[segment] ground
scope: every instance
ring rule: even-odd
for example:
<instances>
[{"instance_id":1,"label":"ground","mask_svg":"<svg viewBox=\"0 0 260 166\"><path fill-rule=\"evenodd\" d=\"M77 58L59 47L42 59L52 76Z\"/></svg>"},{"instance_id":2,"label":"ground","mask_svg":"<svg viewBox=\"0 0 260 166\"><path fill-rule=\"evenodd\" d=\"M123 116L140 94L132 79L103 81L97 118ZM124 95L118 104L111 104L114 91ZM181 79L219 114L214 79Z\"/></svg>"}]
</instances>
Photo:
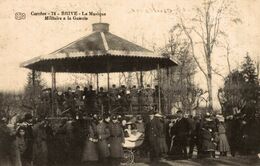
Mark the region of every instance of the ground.
<instances>
[{"instance_id":1,"label":"ground","mask_svg":"<svg viewBox=\"0 0 260 166\"><path fill-rule=\"evenodd\" d=\"M226 157L211 159L199 159L179 160L169 160L163 159L156 163L151 163L150 164L149 159L145 158L146 159L138 159L135 164L131 165L132 166L260 166L260 159L256 156L240 156L234 157L228 156L230 157ZM73 164L71 165L69 164L65 166L88 166L85 164L81 164L77 165Z\"/></svg>"},{"instance_id":2,"label":"ground","mask_svg":"<svg viewBox=\"0 0 260 166\"><path fill-rule=\"evenodd\" d=\"M177 160L173 161L169 160L163 160L158 163L154 163L154 164L148 162L138 163L134 164L134 166L146 166L150 165L159 166L250 166L260 166L260 159L255 156L240 156L238 157L227 157L212 159L200 159L182 160Z\"/></svg>"}]
</instances>

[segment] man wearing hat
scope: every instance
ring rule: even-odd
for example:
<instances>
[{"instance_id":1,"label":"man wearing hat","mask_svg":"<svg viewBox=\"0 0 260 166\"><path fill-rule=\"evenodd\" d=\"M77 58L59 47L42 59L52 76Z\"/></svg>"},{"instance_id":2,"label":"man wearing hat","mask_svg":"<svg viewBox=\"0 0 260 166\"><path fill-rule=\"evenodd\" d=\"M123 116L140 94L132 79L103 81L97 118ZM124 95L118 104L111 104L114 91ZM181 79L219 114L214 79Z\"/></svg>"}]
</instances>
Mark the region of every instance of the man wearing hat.
<instances>
[{"instance_id":1,"label":"man wearing hat","mask_svg":"<svg viewBox=\"0 0 260 166\"><path fill-rule=\"evenodd\" d=\"M27 147L25 150L24 154L23 154L25 162L29 164L32 163L33 155L33 127L32 129L33 123L32 125L33 120L33 116L29 113L28 113L26 114L25 114L24 118L24 122L21 124L24 126L25 130L25 139Z\"/></svg>"},{"instance_id":2,"label":"man wearing hat","mask_svg":"<svg viewBox=\"0 0 260 166\"><path fill-rule=\"evenodd\" d=\"M157 141L158 134L157 123L159 123L155 121L157 121L156 118L154 118L155 115L153 111L150 111L150 116L149 114L150 119L148 123L147 124L145 134L145 142L147 145L148 148L149 146L150 160L152 162L156 162L159 158L159 151Z\"/></svg>"},{"instance_id":3,"label":"man wearing hat","mask_svg":"<svg viewBox=\"0 0 260 166\"><path fill-rule=\"evenodd\" d=\"M109 114L104 114L104 123L108 126L110 122L111 121L110 116Z\"/></svg>"},{"instance_id":4,"label":"man wearing hat","mask_svg":"<svg viewBox=\"0 0 260 166\"><path fill-rule=\"evenodd\" d=\"M124 133L120 123L119 123L117 115L113 115L111 119L112 119L112 121L109 125L110 137L110 142L109 140L110 146L110 151L111 163L113 166L120 165L120 161L123 156L123 150L122 143L124 143Z\"/></svg>"},{"instance_id":5,"label":"man wearing hat","mask_svg":"<svg viewBox=\"0 0 260 166\"><path fill-rule=\"evenodd\" d=\"M97 132L98 142L97 144L99 157L99 161L104 164L107 162L107 158L108 158L110 154L108 146L108 139L110 136L110 132L108 127L103 120L103 118L102 116L98 116L97 118L98 122L97 127Z\"/></svg>"},{"instance_id":6,"label":"man wearing hat","mask_svg":"<svg viewBox=\"0 0 260 166\"><path fill-rule=\"evenodd\" d=\"M138 90L135 85L131 88L130 97L130 101L132 108L133 111L136 112L140 109L139 108L138 100L139 102L138 97Z\"/></svg>"},{"instance_id":7,"label":"man wearing hat","mask_svg":"<svg viewBox=\"0 0 260 166\"><path fill-rule=\"evenodd\" d=\"M10 147L14 138L12 139L10 132L10 131L7 126L5 122L5 116L1 114L1 111L0 114L0 165L9 165L10 163L9 159L10 151L11 151Z\"/></svg>"},{"instance_id":8,"label":"man wearing hat","mask_svg":"<svg viewBox=\"0 0 260 166\"><path fill-rule=\"evenodd\" d=\"M172 150L172 154L175 155L173 156L179 159L183 159L187 158L187 148L186 150L187 145L187 141L188 135L190 128L189 124L186 118L183 117L183 112L179 110L178 112L177 110L177 119L175 125L174 124L173 134L175 138L174 139L175 142L174 143L175 147L173 152Z\"/></svg>"}]
</instances>

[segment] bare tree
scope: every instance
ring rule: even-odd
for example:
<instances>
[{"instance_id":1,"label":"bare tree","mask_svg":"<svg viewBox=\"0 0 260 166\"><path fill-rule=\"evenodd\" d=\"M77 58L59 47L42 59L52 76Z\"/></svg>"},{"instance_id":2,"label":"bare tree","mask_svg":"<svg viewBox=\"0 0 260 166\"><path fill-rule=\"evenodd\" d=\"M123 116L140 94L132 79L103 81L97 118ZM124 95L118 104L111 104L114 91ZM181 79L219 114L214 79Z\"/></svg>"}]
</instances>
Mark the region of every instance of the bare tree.
<instances>
[{"instance_id":1,"label":"bare tree","mask_svg":"<svg viewBox=\"0 0 260 166\"><path fill-rule=\"evenodd\" d=\"M196 72L196 64L194 59L190 53L190 44L187 38L183 37L183 32L178 26L174 26L170 31L170 35L169 40L165 47L161 48L159 51L165 56L173 58L178 61L178 66L171 68L168 70L162 70L162 85L164 92L167 97L167 104L179 109L183 110L187 113L191 113L199 107L202 100L203 100L203 96L205 92L201 89L194 82L194 76Z\"/></svg>"},{"instance_id":2,"label":"bare tree","mask_svg":"<svg viewBox=\"0 0 260 166\"><path fill-rule=\"evenodd\" d=\"M234 19L226 16L231 16L231 10L230 5L231 7L232 2L227 0L205 0L201 7L196 8L195 11L196 13L194 18L190 19L186 19L181 11L179 9L179 18L180 22L178 25L183 31L186 36L189 40L190 45L191 53L198 67L205 77L207 82L208 96L209 105L209 109L211 112L213 108L212 79L212 72L218 73L212 67L212 58L213 52L216 46L221 43L222 37L227 35L222 29L222 23L224 22L224 18L228 18L235 23L242 22L237 18ZM198 58L197 52L201 53L204 61L200 61ZM185 20L189 20L190 26Z\"/></svg>"}]
</instances>

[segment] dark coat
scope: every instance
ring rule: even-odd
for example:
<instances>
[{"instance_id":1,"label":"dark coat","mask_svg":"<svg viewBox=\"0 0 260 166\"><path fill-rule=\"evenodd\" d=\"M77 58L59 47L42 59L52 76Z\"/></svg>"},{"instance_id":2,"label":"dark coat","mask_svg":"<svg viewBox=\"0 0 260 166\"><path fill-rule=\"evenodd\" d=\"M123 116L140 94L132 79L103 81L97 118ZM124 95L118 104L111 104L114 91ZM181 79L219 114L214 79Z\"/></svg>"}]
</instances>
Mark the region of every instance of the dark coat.
<instances>
[{"instance_id":1,"label":"dark coat","mask_svg":"<svg viewBox=\"0 0 260 166\"><path fill-rule=\"evenodd\" d=\"M85 144L83 152L82 161L96 161L98 160L98 156L97 139L98 141L97 136L97 130L96 126L97 127L95 123L93 122L92 121L88 127L88 134L85 141Z\"/></svg>"},{"instance_id":2,"label":"dark coat","mask_svg":"<svg viewBox=\"0 0 260 166\"><path fill-rule=\"evenodd\" d=\"M214 121L208 121L204 120L202 123L201 135L202 151L215 151L216 147L216 142L215 138L216 134L216 125Z\"/></svg>"},{"instance_id":3,"label":"dark coat","mask_svg":"<svg viewBox=\"0 0 260 166\"><path fill-rule=\"evenodd\" d=\"M110 138L109 143L110 141L110 154L112 158L119 158L123 157L123 149L122 144L124 141L124 135L123 130L120 124L118 123L111 123L109 124L110 136L111 134Z\"/></svg>"},{"instance_id":4,"label":"dark coat","mask_svg":"<svg viewBox=\"0 0 260 166\"><path fill-rule=\"evenodd\" d=\"M156 126L157 130L154 130L158 133L156 134L157 136L157 144L159 151L159 153L166 153L168 152L168 148L166 142L166 127L163 121L159 119L157 119L156 124Z\"/></svg>"},{"instance_id":5,"label":"dark coat","mask_svg":"<svg viewBox=\"0 0 260 166\"><path fill-rule=\"evenodd\" d=\"M188 135L190 130L190 125L188 121L186 120L188 119L183 118L179 120L178 119L174 127L174 133L173 133L176 137L176 141L177 141L184 146L186 146L187 142Z\"/></svg>"},{"instance_id":6,"label":"dark coat","mask_svg":"<svg viewBox=\"0 0 260 166\"><path fill-rule=\"evenodd\" d=\"M33 159L34 165L39 166L47 166L48 158L47 140L47 136L46 132L45 127L39 123L35 125L34 124L33 131L34 140L33 147Z\"/></svg>"},{"instance_id":7,"label":"dark coat","mask_svg":"<svg viewBox=\"0 0 260 166\"><path fill-rule=\"evenodd\" d=\"M26 146L27 146L25 151L23 155L23 158L29 162L31 162L33 157L33 133L32 124L26 123L25 128L25 136Z\"/></svg>"},{"instance_id":8,"label":"dark coat","mask_svg":"<svg viewBox=\"0 0 260 166\"><path fill-rule=\"evenodd\" d=\"M20 166L21 164L22 163L17 161L19 160L20 162L20 157L16 154L19 154L17 149L15 137L14 136L10 136L10 130L4 123L0 122L0 165L2 166L7 165L5 166L11 165ZM9 160L11 159L12 161Z\"/></svg>"},{"instance_id":9,"label":"dark coat","mask_svg":"<svg viewBox=\"0 0 260 166\"><path fill-rule=\"evenodd\" d=\"M98 145L99 158L104 158L109 157L110 154L108 146L108 138L110 137L110 133L109 129L105 123L103 122L97 125L97 132L98 140L97 147Z\"/></svg>"},{"instance_id":10,"label":"dark coat","mask_svg":"<svg viewBox=\"0 0 260 166\"><path fill-rule=\"evenodd\" d=\"M171 145L170 154L175 156L178 157L183 157L181 156L186 155L184 149L185 149L187 145L187 141L188 135L190 128L189 122L184 118L181 119L176 121L174 125L173 126L170 131L171 139Z\"/></svg>"},{"instance_id":11,"label":"dark coat","mask_svg":"<svg viewBox=\"0 0 260 166\"><path fill-rule=\"evenodd\" d=\"M155 118L154 118L147 124L146 131L146 135L145 133L146 140L150 149L150 153L154 153L152 154L150 155L153 156L158 157L160 152L160 149L158 147L158 136L159 132L157 126L158 120Z\"/></svg>"},{"instance_id":12,"label":"dark coat","mask_svg":"<svg viewBox=\"0 0 260 166\"><path fill-rule=\"evenodd\" d=\"M148 123L146 128L147 128L146 132L147 138L151 146L155 145L156 144L156 140L158 132L157 130L156 123L157 123L155 118L151 119L153 120L149 120L151 121Z\"/></svg>"}]
</instances>

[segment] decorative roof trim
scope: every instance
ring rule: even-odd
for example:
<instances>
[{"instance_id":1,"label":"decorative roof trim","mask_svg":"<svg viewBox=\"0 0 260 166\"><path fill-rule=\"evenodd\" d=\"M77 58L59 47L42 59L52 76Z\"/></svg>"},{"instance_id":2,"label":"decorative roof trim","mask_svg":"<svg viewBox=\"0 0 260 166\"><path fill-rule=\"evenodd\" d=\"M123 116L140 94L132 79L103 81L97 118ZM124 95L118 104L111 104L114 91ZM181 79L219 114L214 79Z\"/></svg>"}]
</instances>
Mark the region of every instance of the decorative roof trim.
<instances>
[{"instance_id":1,"label":"decorative roof trim","mask_svg":"<svg viewBox=\"0 0 260 166\"><path fill-rule=\"evenodd\" d=\"M161 58L168 58L158 55L156 55L151 52L133 51L114 50L110 50L106 51L96 50L97 51L80 52L62 53L57 53L39 56L27 61L26 61L19 66L24 67L43 60L55 60L69 58L79 58L88 57L103 56L107 55L116 56L120 56L125 57L129 56L140 57Z\"/></svg>"}]
</instances>

